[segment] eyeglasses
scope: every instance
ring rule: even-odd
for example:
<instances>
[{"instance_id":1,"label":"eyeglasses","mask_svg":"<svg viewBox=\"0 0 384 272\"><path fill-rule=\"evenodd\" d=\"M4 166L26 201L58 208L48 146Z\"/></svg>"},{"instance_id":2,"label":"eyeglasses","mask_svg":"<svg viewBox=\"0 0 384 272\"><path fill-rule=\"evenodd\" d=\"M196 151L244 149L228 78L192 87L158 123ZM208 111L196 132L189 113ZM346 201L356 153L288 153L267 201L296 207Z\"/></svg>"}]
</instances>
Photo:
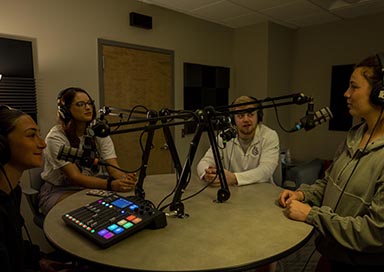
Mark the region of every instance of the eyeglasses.
<instances>
[{"instance_id":1,"label":"eyeglasses","mask_svg":"<svg viewBox=\"0 0 384 272\"><path fill-rule=\"evenodd\" d=\"M90 100L86 102L84 101L79 101L75 103L74 103L77 107L81 108L80 107L84 108L86 105L91 106L95 105L94 104L94 101L92 100Z\"/></svg>"}]
</instances>

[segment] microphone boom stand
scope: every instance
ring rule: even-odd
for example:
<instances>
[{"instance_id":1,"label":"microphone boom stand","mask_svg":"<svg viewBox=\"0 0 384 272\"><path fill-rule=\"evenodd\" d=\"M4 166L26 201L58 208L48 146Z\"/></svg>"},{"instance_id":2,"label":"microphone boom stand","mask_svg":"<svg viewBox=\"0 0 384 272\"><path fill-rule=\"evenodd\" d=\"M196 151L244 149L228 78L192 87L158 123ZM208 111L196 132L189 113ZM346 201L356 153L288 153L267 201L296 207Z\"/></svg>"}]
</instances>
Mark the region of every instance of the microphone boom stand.
<instances>
[{"instance_id":1,"label":"microphone boom stand","mask_svg":"<svg viewBox=\"0 0 384 272\"><path fill-rule=\"evenodd\" d=\"M229 199L230 195L225 175L223 166L221 161L213 125L213 123L211 120L215 113L214 108L209 106L209 107L204 108L203 112L199 111L199 122L197 126L196 132L190 144L189 155L184 165L180 178L179 182L174 194L173 200L170 206L170 211L175 212L177 217L182 218L189 215L184 213L184 205L182 202L181 198L189 182L189 177L191 174L191 166L197 150L198 145L200 141L202 133L207 130L208 135L210 143L213 153L220 182L221 187L217 193L217 202L221 203Z\"/></svg>"},{"instance_id":2,"label":"microphone boom stand","mask_svg":"<svg viewBox=\"0 0 384 272\"><path fill-rule=\"evenodd\" d=\"M144 178L145 180L146 174L146 169L147 171L149 157L152 146L154 135L155 129L151 127L152 125L156 124L156 119L153 118L157 117L157 113L153 111L149 111L147 116L151 117L149 123L148 130L147 128L148 134L146 142L145 149L142 155L142 166L140 169L139 177L135 187L135 195L143 199L145 199L145 192L143 188Z\"/></svg>"},{"instance_id":3,"label":"microphone boom stand","mask_svg":"<svg viewBox=\"0 0 384 272\"><path fill-rule=\"evenodd\" d=\"M170 114L168 110L162 110L159 116L153 112L146 117L139 120L113 123L109 127L135 124L145 122L149 122L148 126L111 131L110 134L117 134L143 130L149 131L145 149L142 158L142 167L140 171L139 181L136 186L135 194L143 198L146 196L143 187L143 182L146 175L146 171L154 134L154 129L163 128L164 135L170 150L177 174L177 183L172 202L170 205L170 210L176 213L179 218L185 217L184 208L181 198L189 182L189 178L191 174L191 167L202 134L206 129L214 157L221 187L217 193L217 202L221 203L229 199L230 194L219 152L213 122L216 117L245 111L243 110L230 111L231 108L253 104L256 102L245 103L214 108L211 106L206 107L202 110L198 110L196 114L182 112L178 112L174 115ZM168 127L177 125L190 123L197 122L197 128L194 136L190 144L189 155L183 167L181 165L171 132ZM313 99L308 97L301 93L294 94L261 100L262 103L272 102L272 105L262 105L246 109L251 111L261 109L295 104L299 105L310 102L313 103ZM284 100L286 99L292 99L291 101L275 103L275 100ZM178 122L172 122L177 118L183 118L185 121ZM197 120L189 121L185 120L192 118L197 116ZM156 124L158 120L161 120L162 124Z\"/></svg>"}]
</instances>

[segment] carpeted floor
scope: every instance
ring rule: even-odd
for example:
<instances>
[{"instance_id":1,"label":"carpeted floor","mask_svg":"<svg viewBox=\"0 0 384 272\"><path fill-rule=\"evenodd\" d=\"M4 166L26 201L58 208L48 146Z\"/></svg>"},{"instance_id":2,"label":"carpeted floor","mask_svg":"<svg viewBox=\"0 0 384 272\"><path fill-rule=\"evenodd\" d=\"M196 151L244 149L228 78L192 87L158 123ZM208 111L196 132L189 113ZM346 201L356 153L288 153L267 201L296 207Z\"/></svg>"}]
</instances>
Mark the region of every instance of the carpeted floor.
<instances>
[{"instance_id":1,"label":"carpeted floor","mask_svg":"<svg viewBox=\"0 0 384 272\"><path fill-rule=\"evenodd\" d=\"M276 272L314 272L318 261L321 255L315 250L314 239L314 234L309 241L300 249L287 257L280 260L278 264Z\"/></svg>"},{"instance_id":2,"label":"carpeted floor","mask_svg":"<svg viewBox=\"0 0 384 272\"><path fill-rule=\"evenodd\" d=\"M282 259L277 262L277 266L275 272L314 272L316 268L320 255L315 249L314 239L315 241L315 235L313 235L304 246L295 252L288 256ZM255 272L259 270L252 269L251 270L247 270L244 272Z\"/></svg>"}]
</instances>

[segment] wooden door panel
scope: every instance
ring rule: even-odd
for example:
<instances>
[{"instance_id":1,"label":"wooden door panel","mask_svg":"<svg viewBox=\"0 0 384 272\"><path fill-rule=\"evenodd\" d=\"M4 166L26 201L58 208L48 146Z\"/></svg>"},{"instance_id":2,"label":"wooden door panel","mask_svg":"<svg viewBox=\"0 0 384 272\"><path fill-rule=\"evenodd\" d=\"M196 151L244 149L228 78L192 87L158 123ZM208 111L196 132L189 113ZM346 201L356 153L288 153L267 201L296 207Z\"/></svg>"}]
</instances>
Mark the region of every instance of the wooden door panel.
<instances>
[{"instance_id":1,"label":"wooden door panel","mask_svg":"<svg viewBox=\"0 0 384 272\"><path fill-rule=\"evenodd\" d=\"M167 53L104 44L102 47L103 61L104 99L104 105L117 108L128 109L141 105L152 110L159 111L163 108L172 108L173 104L173 56ZM139 142L142 131L137 131L120 134L116 134L111 136L114 142L120 166L127 170L132 170L136 169L141 165L142 153L142 149ZM165 140L162 130L158 128L155 132L153 144L148 163L147 174L157 174L170 173L174 171L171 157L168 150L164 149ZM146 133L142 140L143 147L145 147ZM145 108L137 108L142 112ZM109 121L117 121L115 118ZM141 127L146 124L140 124Z\"/></svg>"}]
</instances>

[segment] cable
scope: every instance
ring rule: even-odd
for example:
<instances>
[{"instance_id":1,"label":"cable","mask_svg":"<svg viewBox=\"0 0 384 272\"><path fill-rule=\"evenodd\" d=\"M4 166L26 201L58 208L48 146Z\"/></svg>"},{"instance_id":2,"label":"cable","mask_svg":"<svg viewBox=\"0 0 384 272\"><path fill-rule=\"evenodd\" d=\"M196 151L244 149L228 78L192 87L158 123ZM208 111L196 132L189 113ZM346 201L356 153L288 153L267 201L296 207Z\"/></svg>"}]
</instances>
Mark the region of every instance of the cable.
<instances>
[{"instance_id":1,"label":"cable","mask_svg":"<svg viewBox=\"0 0 384 272\"><path fill-rule=\"evenodd\" d=\"M234 139L231 141L233 141L231 150L228 162L228 171L232 172L231 171L231 165L232 157L234 149L235 144L234 143Z\"/></svg>"},{"instance_id":2,"label":"cable","mask_svg":"<svg viewBox=\"0 0 384 272\"><path fill-rule=\"evenodd\" d=\"M135 173L142 169L144 167L142 166L141 166L138 168L134 170L128 171L129 170L125 170L116 166L112 165L108 163L103 163L102 165L114 168L125 173Z\"/></svg>"},{"instance_id":3,"label":"cable","mask_svg":"<svg viewBox=\"0 0 384 272\"><path fill-rule=\"evenodd\" d=\"M172 202L167 204L164 206L160 208L161 204L167 199L175 192L179 185L180 181L180 176L177 177L177 181L175 185L175 186L171 192L162 199L158 205L159 210L161 210L161 211L168 207L172 204ZM189 184L191 177L191 171L189 171L189 173L187 177L187 181L185 185L184 183L184 189ZM191 161L187 159L190 157L190 150L189 150L187 155L186 156L186 161ZM190 163L188 164L189 170L191 169L191 165Z\"/></svg>"},{"instance_id":4,"label":"cable","mask_svg":"<svg viewBox=\"0 0 384 272\"><path fill-rule=\"evenodd\" d=\"M276 119L280 128L285 132L289 133L290 131L284 128L281 123L279 117L277 107L274 101L272 99L272 105L273 103L275 113Z\"/></svg>"},{"instance_id":5,"label":"cable","mask_svg":"<svg viewBox=\"0 0 384 272\"><path fill-rule=\"evenodd\" d=\"M158 209L161 211L162 211L171 205L172 205L172 202L160 207L162 203L174 193L179 184L180 180L178 178L178 181L172 191L166 196L162 199L158 205ZM194 193L191 195L181 199L180 201L184 201L196 196L203 191L210 185L211 185L218 176L218 175L217 171L216 174L214 178L201 189L195 193ZM191 171L189 171L189 173L187 177L187 181L184 185L186 189L186 185L189 184L191 177ZM187 161L191 161L188 159L190 155L190 151L187 155ZM190 168L191 170L191 165L190 163L186 166Z\"/></svg>"},{"instance_id":6,"label":"cable","mask_svg":"<svg viewBox=\"0 0 384 272\"><path fill-rule=\"evenodd\" d=\"M315 254L316 248L315 246L314 248L307 259L301 271L302 272L304 272L306 268L309 263L309 262L313 256L314 252Z\"/></svg>"},{"instance_id":7,"label":"cable","mask_svg":"<svg viewBox=\"0 0 384 272\"><path fill-rule=\"evenodd\" d=\"M189 199L195 196L196 196L202 192L208 187L211 185L216 178L218 176L217 173L215 179L213 179L213 181L211 181L208 183L198 191L197 192L182 199L182 201L188 200Z\"/></svg>"},{"instance_id":8,"label":"cable","mask_svg":"<svg viewBox=\"0 0 384 272\"><path fill-rule=\"evenodd\" d=\"M347 186L351 179L355 171L356 170L362 156L359 156L358 160L355 165L351 172L351 173L345 184L343 188L336 204L334 208L334 210L335 212L337 208L345 191ZM381 111L379 116L369 137L362 151L361 151L361 155L364 153L375 131L381 119L383 112L384 108L381 108ZM360 152L356 152L352 159L360 153Z\"/></svg>"},{"instance_id":9,"label":"cable","mask_svg":"<svg viewBox=\"0 0 384 272\"><path fill-rule=\"evenodd\" d=\"M186 197L181 199L180 201L184 201L196 196L202 192L211 185L218 175L216 173L216 175L215 179L214 179L205 185L201 189L194 193ZM157 208L161 211L162 211L166 208L170 206L173 203L169 203L160 208ZM171 195L173 194L173 190L170 194ZM161 203L164 201L162 199ZM160 204L158 205L159 207L160 205Z\"/></svg>"}]
</instances>

